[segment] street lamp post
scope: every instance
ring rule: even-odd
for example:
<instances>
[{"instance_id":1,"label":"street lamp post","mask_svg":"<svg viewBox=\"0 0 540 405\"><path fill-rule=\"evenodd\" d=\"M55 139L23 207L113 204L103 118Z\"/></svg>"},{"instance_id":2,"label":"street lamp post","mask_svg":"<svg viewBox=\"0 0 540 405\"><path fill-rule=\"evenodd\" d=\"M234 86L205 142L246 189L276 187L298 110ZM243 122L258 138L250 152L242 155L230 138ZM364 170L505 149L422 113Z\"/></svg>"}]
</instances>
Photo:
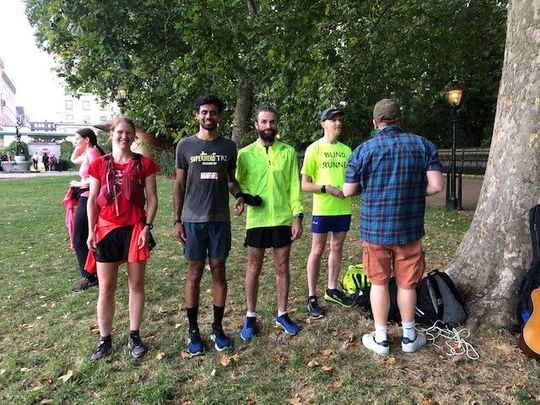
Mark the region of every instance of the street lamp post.
<instances>
[{"instance_id":1,"label":"street lamp post","mask_svg":"<svg viewBox=\"0 0 540 405\"><path fill-rule=\"evenodd\" d=\"M448 85L446 89L447 97L447 101L453 110L452 133L451 167L451 172L449 178L447 181L447 186L449 189L449 194L447 191L446 208L454 209L458 209L460 206L456 192L456 137L457 115L457 111L459 107L463 93L463 89L460 85L456 76Z\"/></svg>"},{"instance_id":2,"label":"street lamp post","mask_svg":"<svg viewBox=\"0 0 540 405\"><path fill-rule=\"evenodd\" d=\"M120 113L123 114L123 109L127 103L128 97L128 91L124 88L120 88L117 93L116 101L118 106L120 110Z\"/></svg>"}]
</instances>

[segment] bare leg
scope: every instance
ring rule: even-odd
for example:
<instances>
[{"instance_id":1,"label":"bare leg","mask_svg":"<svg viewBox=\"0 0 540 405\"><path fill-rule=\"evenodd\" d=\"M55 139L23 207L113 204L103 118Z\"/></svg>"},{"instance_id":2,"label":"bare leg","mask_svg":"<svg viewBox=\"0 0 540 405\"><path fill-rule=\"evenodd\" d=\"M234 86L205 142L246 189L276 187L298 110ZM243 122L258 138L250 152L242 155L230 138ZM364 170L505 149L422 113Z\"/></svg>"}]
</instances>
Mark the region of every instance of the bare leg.
<instances>
[{"instance_id":1,"label":"bare leg","mask_svg":"<svg viewBox=\"0 0 540 405\"><path fill-rule=\"evenodd\" d=\"M327 237L327 233L312 233L312 244L306 267L307 267L308 296L316 296L316 290L317 282L319 278L320 270L321 259L325 249Z\"/></svg>"},{"instance_id":2,"label":"bare leg","mask_svg":"<svg viewBox=\"0 0 540 405\"><path fill-rule=\"evenodd\" d=\"M409 322L414 321L414 317L416 304L416 298L417 298L415 289L404 289L398 287L397 297L397 301L402 321L403 322Z\"/></svg>"},{"instance_id":3,"label":"bare leg","mask_svg":"<svg viewBox=\"0 0 540 405\"><path fill-rule=\"evenodd\" d=\"M335 232L331 234L330 245L330 251L328 259L328 282L327 287L330 289L337 289L338 279L340 271L342 258L342 250L343 246L347 233L345 232Z\"/></svg>"},{"instance_id":4,"label":"bare leg","mask_svg":"<svg viewBox=\"0 0 540 405\"><path fill-rule=\"evenodd\" d=\"M226 264L225 260L218 260L210 259L209 261L212 277L212 283L213 305L220 307L224 307L226 302L227 291L226 268Z\"/></svg>"},{"instance_id":5,"label":"bare leg","mask_svg":"<svg viewBox=\"0 0 540 405\"><path fill-rule=\"evenodd\" d=\"M184 296L185 294L185 302L187 308L193 308L199 306L200 282L202 277L205 261L189 261L187 267L187 272Z\"/></svg>"},{"instance_id":6,"label":"bare leg","mask_svg":"<svg viewBox=\"0 0 540 405\"><path fill-rule=\"evenodd\" d=\"M259 277L261 272L265 249L261 248L248 247L248 257L245 282L246 300L247 312L255 312L257 300L259 283Z\"/></svg>"},{"instance_id":7,"label":"bare leg","mask_svg":"<svg viewBox=\"0 0 540 405\"><path fill-rule=\"evenodd\" d=\"M115 310L115 294L117 286L117 277L119 262L111 263L107 263L97 262L97 272L99 280L99 294L97 304L97 312L98 324L101 336L110 336L112 331L112 326Z\"/></svg>"},{"instance_id":8,"label":"bare leg","mask_svg":"<svg viewBox=\"0 0 540 405\"><path fill-rule=\"evenodd\" d=\"M280 312L287 312L287 303L288 299L290 278L289 266L290 248L291 250L291 245L274 249L274 258L276 270L277 303L279 313Z\"/></svg>"},{"instance_id":9,"label":"bare leg","mask_svg":"<svg viewBox=\"0 0 540 405\"><path fill-rule=\"evenodd\" d=\"M142 261L140 262L128 263L128 273L129 297L130 331L139 330L143 315L145 303L145 288L144 290L145 277L146 261Z\"/></svg>"},{"instance_id":10,"label":"bare leg","mask_svg":"<svg viewBox=\"0 0 540 405\"><path fill-rule=\"evenodd\" d=\"M383 327L387 325L387 321L390 304L390 299L389 294L388 285L378 285L372 284L370 293L371 307L372 309L375 327Z\"/></svg>"}]
</instances>

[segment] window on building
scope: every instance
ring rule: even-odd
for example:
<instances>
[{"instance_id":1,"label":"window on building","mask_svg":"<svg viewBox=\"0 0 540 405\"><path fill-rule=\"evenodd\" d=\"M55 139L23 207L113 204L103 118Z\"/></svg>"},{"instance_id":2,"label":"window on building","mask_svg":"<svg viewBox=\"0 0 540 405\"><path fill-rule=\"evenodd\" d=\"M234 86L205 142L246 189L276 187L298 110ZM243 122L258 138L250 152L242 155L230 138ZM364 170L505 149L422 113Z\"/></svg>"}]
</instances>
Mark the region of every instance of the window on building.
<instances>
[{"instance_id":1,"label":"window on building","mask_svg":"<svg viewBox=\"0 0 540 405\"><path fill-rule=\"evenodd\" d=\"M71 123L73 123L74 119L74 118L72 114L67 114L66 117L66 122Z\"/></svg>"},{"instance_id":2,"label":"window on building","mask_svg":"<svg viewBox=\"0 0 540 405\"><path fill-rule=\"evenodd\" d=\"M84 115L83 118L83 123L87 124L91 122L91 116L89 115Z\"/></svg>"},{"instance_id":3,"label":"window on building","mask_svg":"<svg viewBox=\"0 0 540 405\"><path fill-rule=\"evenodd\" d=\"M73 110L73 101L71 100L65 100L65 109L68 110Z\"/></svg>"},{"instance_id":4,"label":"window on building","mask_svg":"<svg viewBox=\"0 0 540 405\"><path fill-rule=\"evenodd\" d=\"M88 101L83 101L82 106L83 110L88 111L90 110L90 102Z\"/></svg>"},{"instance_id":5,"label":"window on building","mask_svg":"<svg viewBox=\"0 0 540 405\"><path fill-rule=\"evenodd\" d=\"M103 122L107 121L108 119L108 117L106 116L100 116L100 121Z\"/></svg>"}]
</instances>

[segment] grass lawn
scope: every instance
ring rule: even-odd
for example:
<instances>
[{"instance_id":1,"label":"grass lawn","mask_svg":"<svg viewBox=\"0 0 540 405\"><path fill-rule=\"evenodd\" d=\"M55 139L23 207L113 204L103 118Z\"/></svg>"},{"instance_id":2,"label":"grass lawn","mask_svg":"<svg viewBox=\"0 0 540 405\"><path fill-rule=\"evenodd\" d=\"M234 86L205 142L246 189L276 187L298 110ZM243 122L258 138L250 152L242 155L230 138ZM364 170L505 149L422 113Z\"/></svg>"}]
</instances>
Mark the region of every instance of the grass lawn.
<instances>
[{"instance_id":1,"label":"grass lawn","mask_svg":"<svg viewBox=\"0 0 540 405\"><path fill-rule=\"evenodd\" d=\"M485 327L467 339L479 352L480 360L472 361L461 356L447 357L443 341L436 340L440 347L431 344L413 356L400 353L398 326L391 326L391 357L381 358L367 352L359 342L362 334L371 330L371 322L363 311L327 304L327 318L317 321L309 320L305 311L306 289L305 263L310 249L309 231L292 247L290 313L303 329L298 337L290 337L274 329L275 301L274 273L269 255L261 278L258 310L261 333L253 342L246 344L237 336L245 314L243 286L246 251L243 246L244 218L233 218L233 247L228 263L229 293L223 327L234 337L235 350L226 356L210 348L204 357L185 359L181 354L186 341L187 325L183 303L184 261L172 231L172 180L158 179L160 206L153 231L158 245L148 265L146 313L141 333L151 350L142 361L134 361L127 352L127 278L120 274L113 337L114 352L110 360L93 363L88 360L98 338L95 308L97 288L76 295L70 291L78 277L75 256L69 249L63 222L64 212L60 203L70 177L0 180L0 403L152 403L196 404L203 403L292 404L315 403L533 403L540 400L540 370L534 361L525 358L515 345L515 337L508 332ZM462 236L470 224L472 214L429 207L427 214L427 234L424 240L428 269L439 268L450 262ZM210 325L212 321L210 281L207 271L202 280L200 320L201 331L209 349ZM354 226L345 245L344 266L359 262L361 257L357 231L358 205L356 200L353 218ZM306 228L309 224L311 199L306 195ZM318 289L324 290L325 270Z\"/></svg>"}]
</instances>

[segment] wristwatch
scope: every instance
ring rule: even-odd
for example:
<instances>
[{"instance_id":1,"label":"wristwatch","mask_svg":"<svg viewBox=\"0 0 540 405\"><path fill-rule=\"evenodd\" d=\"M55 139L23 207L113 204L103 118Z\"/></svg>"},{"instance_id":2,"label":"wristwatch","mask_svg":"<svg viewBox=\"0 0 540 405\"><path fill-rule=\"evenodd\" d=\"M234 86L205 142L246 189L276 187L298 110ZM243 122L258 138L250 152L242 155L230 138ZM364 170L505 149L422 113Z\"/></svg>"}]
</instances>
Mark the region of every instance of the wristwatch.
<instances>
[{"instance_id":1,"label":"wristwatch","mask_svg":"<svg viewBox=\"0 0 540 405\"><path fill-rule=\"evenodd\" d=\"M321 188L321 193L326 193L326 185L323 185Z\"/></svg>"},{"instance_id":2,"label":"wristwatch","mask_svg":"<svg viewBox=\"0 0 540 405\"><path fill-rule=\"evenodd\" d=\"M145 227L148 226L150 231L151 230L153 229L153 224L151 223L146 223L144 225Z\"/></svg>"},{"instance_id":3,"label":"wristwatch","mask_svg":"<svg viewBox=\"0 0 540 405\"><path fill-rule=\"evenodd\" d=\"M297 213L297 214L293 216L293 218L302 220L304 218L304 214L302 213Z\"/></svg>"},{"instance_id":4,"label":"wristwatch","mask_svg":"<svg viewBox=\"0 0 540 405\"><path fill-rule=\"evenodd\" d=\"M178 219L173 221L173 225L180 224L182 224L182 221Z\"/></svg>"}]
</instances>

